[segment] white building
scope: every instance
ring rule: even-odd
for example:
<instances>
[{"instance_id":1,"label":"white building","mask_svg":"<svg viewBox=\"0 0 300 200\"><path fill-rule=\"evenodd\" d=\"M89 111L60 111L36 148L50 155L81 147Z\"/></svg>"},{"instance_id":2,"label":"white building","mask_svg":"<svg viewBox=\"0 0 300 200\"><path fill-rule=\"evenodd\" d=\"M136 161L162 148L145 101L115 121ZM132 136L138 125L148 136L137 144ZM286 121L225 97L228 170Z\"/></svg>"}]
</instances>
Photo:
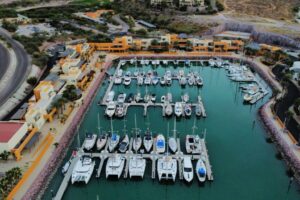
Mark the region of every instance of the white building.
<instances>
[{"instance_id":1,"label":"white building","mask_svg":"<svg viewBox=\"0 0 300 200\"><path fill-rule=\"evenodd\" d=\"M28 128L27 123L21 122L16 122L12 121L6 122L8 121L2 122L1 120L0 125L0 152L12 150L20 141L26 134L28 132Z\"/></svg>"}]
</instances>

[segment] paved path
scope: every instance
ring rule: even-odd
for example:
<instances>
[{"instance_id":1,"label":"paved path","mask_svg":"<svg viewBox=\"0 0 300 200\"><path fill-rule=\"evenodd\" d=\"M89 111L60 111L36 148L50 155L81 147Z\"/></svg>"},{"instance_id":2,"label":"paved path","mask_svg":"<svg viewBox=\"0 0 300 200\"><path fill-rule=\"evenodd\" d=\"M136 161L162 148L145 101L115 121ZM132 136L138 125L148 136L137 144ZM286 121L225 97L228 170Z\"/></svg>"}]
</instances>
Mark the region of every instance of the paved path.
<instances>
[{"instance_id":1,"label":"paved path","mask_svg":"<svg viewBox=\"0 0 300 200\"><path fill-rule=\"evenodd\" d=\"M9 53L6 47L0 43L0 59L1 57L0 62L0 82L7 69L10 62L10 58Z\"/></svg>"}]
</instances>

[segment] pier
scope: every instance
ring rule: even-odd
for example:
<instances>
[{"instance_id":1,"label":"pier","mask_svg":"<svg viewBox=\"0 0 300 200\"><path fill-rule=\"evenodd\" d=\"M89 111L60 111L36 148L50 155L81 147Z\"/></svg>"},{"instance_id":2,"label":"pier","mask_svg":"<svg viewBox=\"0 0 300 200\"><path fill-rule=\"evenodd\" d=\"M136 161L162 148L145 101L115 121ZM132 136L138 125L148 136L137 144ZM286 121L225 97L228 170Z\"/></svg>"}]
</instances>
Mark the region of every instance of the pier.
<instances>
[{"instance_id":1,"label":"pier","mask_svg":"<svg viewBox=\"0 0 300 200\"><path fill-rule=\"evenodd\" d=\"M71 159L71 164L66 174L65 175L63 180L55 197L54 196L54 200L61 200L65 191L67 188L71 178L73 169L74 169L75 165L79 159L81 157L77 156L72 160Z\"/></svg>"}]
</instances>

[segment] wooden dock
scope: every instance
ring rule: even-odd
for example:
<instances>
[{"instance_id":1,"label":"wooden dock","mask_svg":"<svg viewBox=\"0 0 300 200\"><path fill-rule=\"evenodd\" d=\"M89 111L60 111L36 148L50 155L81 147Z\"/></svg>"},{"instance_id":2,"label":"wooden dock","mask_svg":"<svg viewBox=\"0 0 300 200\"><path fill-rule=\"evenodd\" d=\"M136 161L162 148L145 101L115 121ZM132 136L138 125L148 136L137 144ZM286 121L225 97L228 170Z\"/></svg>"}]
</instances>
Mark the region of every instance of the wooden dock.
<instances>
[{"instance_id":1,"label":"wooden dock","mask_svg":"<svg viewBox=\"0 0 300 200\"><path fill-rule=\"evenodd\" d=\"M54 196L54 200L61 200L65 191L67 188L71 178L73 169L74 169L75 165L76 164L80 157L78 156L75 157L75 158L71 160L71 164L66 174L65 175L63 180L61 184L60 185L58 192L57 191L55 198Z\"/></svg>"},{"instance_id":2,"label":"wooden dock","mask_svg":"<svg viewBox=\"0 0 300 200\"><path fill-rule=\"evenodd\" d=\"M206 147L206 144L204 139L199 140L201 141L201 145L203 148L202 155L203 153L202 159L204 159L204 162L206 166L207 174L207 179L211 181L213 181L214 177L213 179L213 175L211 165L209 160L208 151Z\"/></svg>"}]
</instances>

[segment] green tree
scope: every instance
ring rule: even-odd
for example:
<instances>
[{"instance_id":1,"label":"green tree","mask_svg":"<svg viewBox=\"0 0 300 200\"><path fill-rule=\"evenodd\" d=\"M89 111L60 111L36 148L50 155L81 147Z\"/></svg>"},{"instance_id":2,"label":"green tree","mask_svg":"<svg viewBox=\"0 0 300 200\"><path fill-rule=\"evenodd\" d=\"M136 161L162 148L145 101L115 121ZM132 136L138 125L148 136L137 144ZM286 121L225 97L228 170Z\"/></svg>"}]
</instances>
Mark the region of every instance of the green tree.
<instances>
[{"instance_id":1,"label":"green tree","mask_svg":"<svg viewBox=\"0 0 300 200\"><path fill-rule=\"evenodd\" d=\"M28 81L26 82L32 86L34 86L37 82L37 78L35 77L30 77L26 80Z\"/></svg>"}]
</instances>

